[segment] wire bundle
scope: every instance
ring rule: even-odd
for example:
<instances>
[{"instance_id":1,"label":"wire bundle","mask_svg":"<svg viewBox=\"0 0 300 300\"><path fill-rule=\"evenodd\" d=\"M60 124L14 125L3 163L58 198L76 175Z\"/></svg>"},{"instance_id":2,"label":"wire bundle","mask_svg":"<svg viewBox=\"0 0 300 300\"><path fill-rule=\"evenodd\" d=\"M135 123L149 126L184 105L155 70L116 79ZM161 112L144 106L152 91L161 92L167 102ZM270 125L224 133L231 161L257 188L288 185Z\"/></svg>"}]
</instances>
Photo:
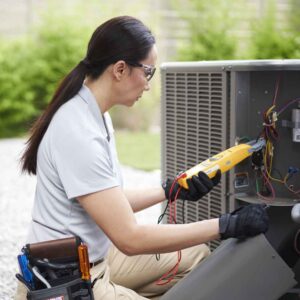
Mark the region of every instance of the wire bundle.
<instances>
[{"instance_id":1,"label":"wire bundle","mask_svg":"<svg viewBox=\"0 0 300 300\"><path fill-rule=\"evenodd\" d=\"M261 199L265 200L269 200L273 201L275 198L275 191L271 182L271 180L278 180L271 176L272 172L273 161L274 153L274 142L276 142L278 138L278 133L276 129L276 123L278 119L277 114L275 110L276 106L276 102L279 90L280 76L279 76L276 83L274 97L273 96L272 106L265 111L263 115L263 129L259 137L263 137L266 141L266 145L265 150L263 154L263 166L257 169L259 170L256 180L256 186L257 194ZM260 178L263 183L262 188L259 187L259 181L258 183L259 175L260 171Z\"/></svg>"},{"instance_id":2,"label":"wire bundle","mask_svg":"<svg viewBox=\"0 0 300 300\"><path fill-rule=\"evenodd\" d=\"M182 188L181 185L178 189L174 197L174 199L172 199L172 195L175 185L177 182L178 177L176 178L175 178L170 189L168 198L168 202L164 211L160 216L158 220L158 225L166 214L167 216L167 210L169 206L169 219L168 223L171 224L176 224L176 205L175 203ZM177 251L177 261L175 265L169 271L164 274L156 281L156 285L163 285L167 284L173 280L177 273L182 256L181 250ZM157 255L157 259L159 260L159 255Z\"/></svg>"},{"instance_id":3,"label":"wire bundle","mask_svg":"<svg viewBox=\"0 0 300 300\"><path fill-rule=\"evenodd\" d=\"M272 181L282 184L291 192L299 197L300 197L300 190L294 190L294 187L288 185L288 180L290 180L294 174L299 172L299 168L289 167L287 174L283 177L279 171L273 167L273 161L275 150L274 144L279 141L279 137L278 132L276 128L276 123L278 120L278 116L282 114L289 106L298 101L300 101L300 98L294 99L288 102L277 112L275 111L280 81L281 77L279 76L276 83L274 96L272 106L265 111L263 115L263 129L259 137L263 137L266 142L266 146L263 153L263 166L257 168L256 186L257 194L261 199L268 201L274 201L276 196ZM280 174L280 178L276 178L271 174L275 171ZM262 187L259 186L259 178L263 182Z\"/></svg>"}]
</instances>

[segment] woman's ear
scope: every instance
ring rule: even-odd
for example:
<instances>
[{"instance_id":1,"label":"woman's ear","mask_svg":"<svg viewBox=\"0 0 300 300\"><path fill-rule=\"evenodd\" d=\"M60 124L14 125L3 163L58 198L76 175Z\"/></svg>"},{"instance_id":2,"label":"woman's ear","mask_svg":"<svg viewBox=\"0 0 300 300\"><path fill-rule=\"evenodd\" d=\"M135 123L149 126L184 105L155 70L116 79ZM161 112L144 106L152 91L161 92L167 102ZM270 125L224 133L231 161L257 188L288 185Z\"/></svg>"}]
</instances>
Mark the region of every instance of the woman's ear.
<instances>
[{"instance_id":1,"label":"woman's ear","mask_svg":"<svg viewBox=\"0 0 300 300\"><path fill-rule=\"evenodd\" d=\"M118 81L119 81L124 77L126 70L127 72L128 67L125 61L121 60L118 60L113 66L113 70L112 68L114 78Z\"/></svg>"}]
</instances>

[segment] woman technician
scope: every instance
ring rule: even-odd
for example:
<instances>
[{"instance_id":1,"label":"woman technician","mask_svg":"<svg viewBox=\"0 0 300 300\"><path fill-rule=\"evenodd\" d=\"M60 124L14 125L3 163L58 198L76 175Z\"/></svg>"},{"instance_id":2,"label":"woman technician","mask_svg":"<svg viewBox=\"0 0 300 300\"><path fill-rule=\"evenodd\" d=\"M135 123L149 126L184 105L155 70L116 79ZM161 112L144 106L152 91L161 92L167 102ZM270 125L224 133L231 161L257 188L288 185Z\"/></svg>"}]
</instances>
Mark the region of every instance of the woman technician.
<instances>
[{"instance_id":1,"label":"woman technician","mask_svg":"<svg viewBox=\"0 0 300 300\"><path fill-rule=\"evenodd\" d=\"M154 74L157 55L155 40L148 28L140 21L131 17L124 16L111 19L97 28L89 42L86 56L63 80L56 91L50 104L34 125L23 156L23 170L37 175L37 184L31 225L28 238L29 243L62 238L72 235L78 235L88 245L90 260L94 264L91 270L93 279L98 278L94 286L95 299L145 299L161 295L209 254L208 247L202 243L219 238L252 236L267 231L267 218L262 207L253 206L213 219L188 224L164 225L141 225L136 222L134 213L161 202L169 195L172 181L168 180L161 187L138 191L125 191L122 187L122 179L116 152L112 124L108 112L115 105L131 106L142 97L143 92L150 89L149 81ZM220 173L211 181L205 174L201 173L189 180L189 190L182 189L179 193L179 198L194 201L199 199L213 188L220 180ZM169 284L159 285L156 281L173 267L177 260L176 251L182 249L182 257L177 274ZM177 183L171 192L173 198L179 188ZM162 254L158 262L155 257L156 252Z\"/></svg>"}]
</instances>

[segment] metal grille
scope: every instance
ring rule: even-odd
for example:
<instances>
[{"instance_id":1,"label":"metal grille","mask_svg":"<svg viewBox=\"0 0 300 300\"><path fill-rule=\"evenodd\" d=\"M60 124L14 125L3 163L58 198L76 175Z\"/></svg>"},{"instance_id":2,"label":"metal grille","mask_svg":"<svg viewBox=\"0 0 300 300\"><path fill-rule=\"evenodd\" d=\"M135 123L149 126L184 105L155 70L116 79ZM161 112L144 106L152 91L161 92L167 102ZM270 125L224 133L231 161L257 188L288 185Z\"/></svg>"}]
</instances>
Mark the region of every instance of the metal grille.
<instances>
[{"instance_id":1,"label":"metal grille","mask_svg":"<svg viewBox=\"0 0 300 300\"><path fill-rule=\"evenodd\" d=\"M179 172L187 169L197 164L211 156L225 149L226 145L226 72L173 72L167 69L162 78L162 93L163 97L162 102L162 121L163 119L162 129L163 169L166 177L172 178ZM197 202L184 202L178 199L176 210L177 223L187 223L210 218L218 217L220 213L224 212L225 204L223 199L225 183L222 183L207 195ZM210 244L212 249L216 248L219 243L215 241Z\"/></svg>"}]
</instances>

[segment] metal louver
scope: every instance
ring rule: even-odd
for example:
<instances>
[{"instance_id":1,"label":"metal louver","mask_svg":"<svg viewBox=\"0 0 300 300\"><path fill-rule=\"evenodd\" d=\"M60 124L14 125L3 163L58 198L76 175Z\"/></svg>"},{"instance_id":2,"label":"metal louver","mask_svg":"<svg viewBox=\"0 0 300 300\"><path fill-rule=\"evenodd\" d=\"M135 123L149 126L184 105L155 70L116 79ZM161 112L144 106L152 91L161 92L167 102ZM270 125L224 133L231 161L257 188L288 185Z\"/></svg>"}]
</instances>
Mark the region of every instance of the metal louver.
<instances>
[{"instance_id":1,"label":"metal louver","mask_svg":"<svg viewBox=\"0 0 300 300\"><path fill-rule=\"evenodd\" d=\"M164 66L162 70L162 160L163 177L173 178L178 172L183 171L195 165L213 155L218 153L226 148L226 97L227 87L226 72L203 72L194 68L182 70L175 66ZM218 217L221 213L225 211L225 182L222 181L213 191L197 202L190 202L178 200L176 204L176 215L177 223L188 223L210 218ZM219 245L218 241L213 241L210 246L213 249Z\"/></svg>"}]
</instances>

